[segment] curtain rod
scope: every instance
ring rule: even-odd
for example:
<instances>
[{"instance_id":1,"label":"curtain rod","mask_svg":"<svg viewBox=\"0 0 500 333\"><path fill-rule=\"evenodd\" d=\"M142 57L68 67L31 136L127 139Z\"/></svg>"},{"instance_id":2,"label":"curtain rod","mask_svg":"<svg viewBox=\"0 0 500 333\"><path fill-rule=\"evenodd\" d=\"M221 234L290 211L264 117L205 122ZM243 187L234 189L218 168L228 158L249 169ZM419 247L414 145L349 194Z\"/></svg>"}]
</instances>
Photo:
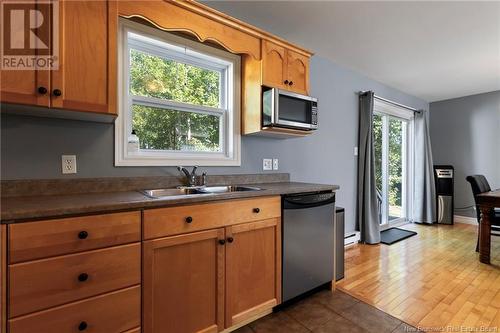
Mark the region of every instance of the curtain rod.
<instances>
[{"instance_id":1,"label":"curtain rod","mask_svg":"<svg viewBox=\"0 0 500 333\"><path fill-rule=\"evenodd\" d=\"M385 102L393 105L407 109L414 112L420 113L422 111L406 105L398 103L394 101L383 98L374 94L374 98ZM360 91L359 94L361 95L366 93L370 91Z\"/></svg>"}]
</instances>

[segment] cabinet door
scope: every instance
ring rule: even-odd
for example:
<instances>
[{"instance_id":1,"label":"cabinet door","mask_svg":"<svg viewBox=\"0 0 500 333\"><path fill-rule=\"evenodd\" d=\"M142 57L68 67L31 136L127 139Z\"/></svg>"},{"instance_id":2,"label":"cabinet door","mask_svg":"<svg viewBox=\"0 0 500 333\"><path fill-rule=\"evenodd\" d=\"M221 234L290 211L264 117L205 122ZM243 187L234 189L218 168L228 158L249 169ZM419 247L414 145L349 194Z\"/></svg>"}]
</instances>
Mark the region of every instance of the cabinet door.
<instances>
[{"instance_id":1,"label":"cabinet door","mask_svg":"<svg viewBox=\"0 0 500 333\"><path fill-rule=\"evenodd\" d=\"M1 94L0 101L3 103L9 103L29 105L42 106L49 107L49 71L21 70L2 70L0 74L1 78Z\"/></svg>"},{"instance_id":2,"label":"cabinet door","mask_svg":"<svg viewBox=\"0 0 500 333\"><path fill-rule=\"evenodd\" d=\"M7 225L3 224L5 225L0 225L0 332L6 332L7 318Z\"/></svg>"},{"instance_id":3,"label":"cabinet door","mask_svg":"<svg viewBox=\"0 0 500 333\"><path fill-rule=\"evenodd\" d=\"M302 55L287 49L287 77L290 82L287 89L299 93L304 94L308 94L309 86L308 79L309 61L308 57Z\"/></svg>"},{"instance_id":4,"label":"cabinet door","mask_svg":"<svg viewBox=\"0 0 500 333\"><path fill-rule=\"evenodd\" d=\"M267 86L281 88L286 88L284 81L288 79L286 78L287 74L286 59L285 48L282 47L265 40L262 40L262 66L263 84Z\"/></svg>"},{"instance_id":5,"label":"cabinet door","mask_svg":"<svg viewBox=\"0 0 500 333\"><path fill-rule=\"evenodd\" d=\"M267 310L279 304L281 300L281 243L280 218L275 218L237 225L226 228L226 327L231 327Z\"/></svg>"},{"instance_id":6,"label":"cabinet door","mask_svg":"<svg viewBox=\"0 0 500 333\"><path fill-rule=\"evenodd\" d=\"M60 57L59 70L53 72L51 82L51 107L107 113L110 100L108 93L108 7L113 2L103 1L59 1L59 32L60 40L59 49Z\"/></svg>"},{"instance_id":7,"label":"cabinet door","mask_svg":"<svg viewBox=\"0 0 500 333\"><path fill-rule=\"evenodd\" d=\"M143 255L143 333L169 333L216 332L223 329L224 299L224 246L218 242L224 239L224 228L211 230L152 240L144 242Z\"/></svg>"},{"instance_id":8,"label":"cabinet door","mask_svg":"<svg viewBox=\"0 0 500 333\"><path fill-rule=\"evenodd\" d=\"M1 70L0 75L0 88L1 94L0 101L6 103L24 104L27 105L49 106L49 78L50 70L43 70L37 71L33 69L31 70ZM47 34L50 29L50 23L48 24L43 24L39 29L43 29L43 34ZM26 9L36 9L36 4L32 2L24 4ZM34 43L38 45L38 41Z\"/></svg>"}]
</instances>

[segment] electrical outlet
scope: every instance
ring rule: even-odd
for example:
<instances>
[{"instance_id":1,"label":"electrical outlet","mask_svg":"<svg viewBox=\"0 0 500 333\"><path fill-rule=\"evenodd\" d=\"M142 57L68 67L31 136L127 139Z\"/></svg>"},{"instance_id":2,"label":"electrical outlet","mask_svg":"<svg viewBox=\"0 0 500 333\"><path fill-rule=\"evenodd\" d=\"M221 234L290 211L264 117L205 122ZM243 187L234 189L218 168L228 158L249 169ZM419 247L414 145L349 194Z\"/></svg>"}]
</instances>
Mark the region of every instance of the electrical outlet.
<instances>
[{"instance_id":1,"label":"electrical outlet","mask_svg":"<svg viewBox=\"0 0 500 333\"><path fill-rule=\"evenodd\" d=\"M273 161L272 159L268 159L264 158L263 161L263 170L266 171L273 170Z\"/></svg>"},{"instance_id":2,"label":"electrical outlet","mask_svg":"<svg viewBox=\"0 0 500 333\"><path fill-rule=\"evenodd\" d=\"M278 170L279 168L279 161L276 157L274 160L273 158L273 170Z\"/></svg>"},{"instance_id":3,"label":"electrical outlet","mask_svg":"<svg viewBox=\"0 0 500 333\"><path fill-rule=\"evenodd\" d=\"M73 174L77 173L76 155L63 155L61 156L62 168L62 173L65 174Z\"/></svg>"}]
</instances>

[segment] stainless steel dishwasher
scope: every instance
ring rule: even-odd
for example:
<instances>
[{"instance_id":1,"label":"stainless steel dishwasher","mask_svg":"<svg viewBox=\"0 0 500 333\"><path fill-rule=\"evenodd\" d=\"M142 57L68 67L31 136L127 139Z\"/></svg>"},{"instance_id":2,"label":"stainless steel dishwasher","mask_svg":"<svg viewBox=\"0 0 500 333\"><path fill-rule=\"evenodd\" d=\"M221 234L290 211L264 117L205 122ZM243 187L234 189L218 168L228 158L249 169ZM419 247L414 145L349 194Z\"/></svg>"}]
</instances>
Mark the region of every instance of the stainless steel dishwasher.
<instances>
[{"instance_id":1,"label":"stainless steel dishwasher","mask_svg":"<svg viewBox=\"0 0 500 333\"><path fill-rule=\"evenodd\" d=\"M283 244L282 263L283 267L282 276L282 298L284 302L293 298L333 280L334 254L334 228L335 192L321 192L284 196L282 204L283 209L282 238Z\"/></svg>"}]
</instances>

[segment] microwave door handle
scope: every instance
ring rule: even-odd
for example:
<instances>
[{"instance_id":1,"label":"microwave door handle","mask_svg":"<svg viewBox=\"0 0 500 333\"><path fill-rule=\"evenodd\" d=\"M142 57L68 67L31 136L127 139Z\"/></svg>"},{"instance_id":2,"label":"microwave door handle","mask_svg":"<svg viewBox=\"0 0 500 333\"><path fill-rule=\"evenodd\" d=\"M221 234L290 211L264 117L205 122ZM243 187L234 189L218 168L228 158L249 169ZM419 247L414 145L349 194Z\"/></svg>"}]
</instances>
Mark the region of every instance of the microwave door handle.
<instances>
[{"instance_id":1,"label":"microwave door handle","mask_svg":"<svg viewBox=\"0 0 500 333\"><path fill-rule=\"evenodd\" d=\"M274 111L273 109L272 116L275 118L271 120L273 124L279 124L280 120L279 115L279 89L275 88L274 87L273 99Z\"/></svg>"}]
</instances>

